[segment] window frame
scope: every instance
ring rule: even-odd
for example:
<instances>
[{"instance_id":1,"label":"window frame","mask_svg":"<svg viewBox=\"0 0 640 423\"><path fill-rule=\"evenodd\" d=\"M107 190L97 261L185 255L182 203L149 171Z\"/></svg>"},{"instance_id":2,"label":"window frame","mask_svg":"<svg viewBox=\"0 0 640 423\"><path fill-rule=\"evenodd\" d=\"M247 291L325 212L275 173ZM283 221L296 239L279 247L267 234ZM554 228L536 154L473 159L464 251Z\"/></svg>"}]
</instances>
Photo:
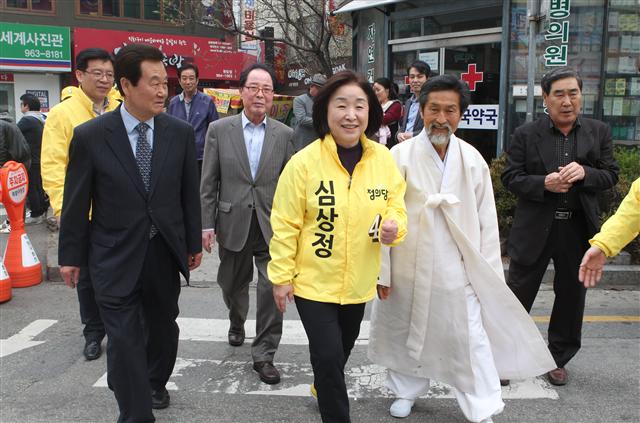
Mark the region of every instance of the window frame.
<instances>
[{"instance_id":1,"label":"window frame","mask_svg":"<svg viewBox=\"0 0 640 423\"><path fill-rule=\"evenodd\" d=\"M165 21L165 16L164 3L168 1L177 1L175 0L160 0L161 6L161 16L159 20L146 19L144 18L145 4L145 0L140 0L140 18L124 17L124 0L119 0L119 16L105 15L102 14L103 6L103 0L98 0L98 10L97 14L84 14L80 12L80 0L75 0L75 17L79 19L88 20L105 20L123 22L133 22L141 24L181 27L185 24L181 22L173 22ZM183 11L184 5L184 0L177 0L180 4L180 10Z\"/></svg>"},{"instance_id":2,"label":"window frame","mask_svg":"<svg viewBox=\"0 0 640 423\"><path fill-rule=\"evenodd\" d=\"M27 0L27 8L8 7L7 0L0 0L0 10L7 13L25 14L42 15L56 15L57 0L50 0L51 4L51 10L45 10L33 9L33 0Z\"/></svg>"}]
</instances>

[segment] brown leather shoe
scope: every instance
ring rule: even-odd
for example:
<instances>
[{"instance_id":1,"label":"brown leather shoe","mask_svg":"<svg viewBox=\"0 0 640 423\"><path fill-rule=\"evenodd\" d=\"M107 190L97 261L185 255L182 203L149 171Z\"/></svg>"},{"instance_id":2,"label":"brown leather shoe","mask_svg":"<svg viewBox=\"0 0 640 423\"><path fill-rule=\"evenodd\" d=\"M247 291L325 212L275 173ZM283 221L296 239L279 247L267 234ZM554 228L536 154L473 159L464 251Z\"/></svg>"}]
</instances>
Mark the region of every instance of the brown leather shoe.
<instances>
[{"instance_id":1,"label":"brown leather shoe","mask_svg":"<svg viewBox=\"0 0 640 423\"><path fill-rule=\"evenodd\" d=\"M244 328L237 329L233 328L230 328L228 334L228 343L232 346L239 346L243 345L245 338L245 333Z\"/></svg>"},{"instance_id":2,"label":"brown leather shoe","mask_svg":"<svg viewBox=\"0 0 640 423\"><path fill-rule=\"evenodd\" d=\"M261 381L268 384L276 384L280 382L280 375L278 371L271 362L264 361L266 362L254 362L253 369L258 372Z\"/></svg>"},{"instance_id":3,"label":"brown leather shoe","mask_svg":"<svg viewBox=\"0 0 640 423\"><path fill-rule=\"evenodd\" d=\"M566 369L562 368L557 368L547 373L548 379L551 384L557 386L562 386L567 384L568 380L568 373Z\"/></svg>"}]
</instances>

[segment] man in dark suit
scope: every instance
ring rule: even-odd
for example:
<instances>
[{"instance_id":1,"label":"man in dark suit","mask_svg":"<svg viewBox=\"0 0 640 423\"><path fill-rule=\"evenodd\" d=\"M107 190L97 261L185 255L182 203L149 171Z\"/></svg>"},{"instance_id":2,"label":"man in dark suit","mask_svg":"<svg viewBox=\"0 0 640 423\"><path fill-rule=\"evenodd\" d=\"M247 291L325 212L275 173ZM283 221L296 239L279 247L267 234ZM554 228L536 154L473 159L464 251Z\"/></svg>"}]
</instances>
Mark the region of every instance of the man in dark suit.
<instances>
[{"instance_id":1,"label":"man in dark suit","mask_svg":"<svg viewBox=\"0 0 640 423\"><path fill-rule=\"evenodd\" d=\"M230 327L227 338L231 346L241 346L245 338L244 324L247 318L249 303L249 285L253 277L253 259L258 270L256 323L256 335L252 344L253 367L263 382L270 384L280 383L280 374L272 362L282 334L282 313L277 309L272 292L272 285L267 277L266 268L270 259L268 246L272 235L270 220L272 203L279 176L294 151L292 128L266 116L272 105L276 80L273 70L261 64L253 64L241 73L239 84L244 109L241 114L218 120L211 124L206 137L201 185L201 197L203 222L202 245L208 253L218 238L220 262L217 280L223 292L223 298L229 310Z\"/></svg>"},{"instance_id":2,"label":"man in dark suit","mask_svg":"<svg viewBox=\"0 0 640 423\"><path fill-rule=\"evenodd\" d=\"M502 183L519 198L508 242L508 253L511 259L508 280L508 285L527 310L531 309L549 261L553 259L555 271L554 284L555 299L548 330L549 349L558 367L547 374L551 384L560 385L567 384L568 376L565 366L581 347L581 332L586 290L578 279L578 271L582 256L589 247L588 239L596 233L600 225L598 210L597 193L614 186L618 179L618 167L613 157L611 131L607 125L598 121L580 117L582 80L576 72L569 68L557 68L542 77L541 84L548 114L515 130L508 152L508 163L502 175Z\"/></svg>"},{"instance_id":3,"label":"man in dark suit","mask_svg":"<svg viewBox=\"0 0 640 423\"><path fill-rule=\"evenodd\" d=\"M151 410L169 406L169 396L165 387L174 367L177 351L179 329L176 322L180 287L179 272L188 280L189 272L200 264L201 250L198 180L193 129L189 124L162 112L167 92L167 76L161 51L152 46L132 44L122 48L116 56L115 75L118 87L126 99L119 108L76 127L70 148L70 158L66 175L60 232L59 259L61 274L71 288L77 283L81 266L88 266L96 297L108 336L107 355L108 385L114 391L120 410L119 422L150 422L155 420Z\"/></svg>"},{"instance_id":4,"label":"man in dark suit","mask_svg":"<svg viewBox=\"0 0 640 423\"><path fill-rule=\"evenodd\" d=\"M423 128L423 118L422 120L419 104L419 97L421 88L428 79L431 71L430 67L425 61L417 60L412 63L407 71L412 95L404 104L404 115L400 123L396 138L398 142L402 142L419 134Z\"/></svg>"}]
</instances>

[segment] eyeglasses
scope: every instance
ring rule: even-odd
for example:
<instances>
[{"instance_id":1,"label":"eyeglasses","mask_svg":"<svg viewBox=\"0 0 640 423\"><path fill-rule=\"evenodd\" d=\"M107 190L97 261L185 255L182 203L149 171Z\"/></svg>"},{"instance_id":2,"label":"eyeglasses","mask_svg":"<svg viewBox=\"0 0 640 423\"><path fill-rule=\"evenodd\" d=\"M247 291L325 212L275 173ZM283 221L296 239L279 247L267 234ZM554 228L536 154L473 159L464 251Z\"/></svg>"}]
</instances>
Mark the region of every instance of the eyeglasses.
<instances>
[{"instance_id":1,"label":"eyeglasses","mask_svg":"<svg viewBox=\"0 0 640 423\"><path fill-rule=\"evenodd\" d=\"M274 89L270 87L247 86L243 88L246 89L252 94L257 94L259 90L260 92L261 90L264 95L269 95L274 93Z\"/></svg>"},{"instance_id":2,"label":"eyeglasses","mask_svg":"<svg viewBox=\"0 0 640 423\"><path fill-rule=\"evenodd\" d=\"M104 71L96 69L92 70L82 71L85 73L92 75L95 79L99 80L105 77L110 80L114 80L114 73L110 71Z\"/></svg>"}]
</instances>

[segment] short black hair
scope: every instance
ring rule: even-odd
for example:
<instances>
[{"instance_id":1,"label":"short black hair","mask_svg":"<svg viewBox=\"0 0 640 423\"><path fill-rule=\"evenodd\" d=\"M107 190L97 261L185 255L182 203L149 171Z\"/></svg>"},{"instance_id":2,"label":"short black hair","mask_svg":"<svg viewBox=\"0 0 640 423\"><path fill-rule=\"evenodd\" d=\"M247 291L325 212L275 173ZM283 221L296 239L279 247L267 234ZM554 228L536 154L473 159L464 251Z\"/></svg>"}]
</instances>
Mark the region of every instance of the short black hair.
<instances>
[{"instance_id":1,"label":"short black hair","mask_svg":"<svg viewBox=\"0 0 640 423\"><path fill-rule=\"evenodd\" d=\"M389 91L389 99L392 100L397 99L397 90L395 87L396 84L392 82L389 78L384 77L380 77L375 80L374 83L377 83L382 86Z\"/></svg>"},{"instance_id":2,"label":"short black hair","mask_svg":"<svg viewBox=\"0 0 640 423\"><path fill-rule=\"evenodd\" d=\"M177 71L178 78L180 78L183 71L190 69L194 71L196 79L200 78L199 77L199 72L198 68L195 64L189 63L187 63L178 68Z\"/></svg>"},{"instance_id":3,"label":"short black hair","mask_svg":"<svg viewBox=\"0 0 640 423\"><path fill-rule=\"evenodd\" d=\"M543 92L547 95L550 93L552 84L556 81L561 79L570 78L576 78L580 91L582 91L583 84L580 75L573 69L569 67L561 67L554 69L542 76L541 83L541 87Z\"/></svg>"},{"instance_id":4,"label":"short black hair","mask_svg":"<svg viewBox=\"0 0 640 423\"><path fill-rule=\"evenodd\" d=\"M468 85L453 75L445 74L428 79L422 87L419 96L420 109L423 110L428 101L428 97L431 92L442 91L456 91L459 95L459 105L461 114L465 112L469 105L470 101L470 91Z\"/></svg>"},{"instance_id":5,"label":"short black hair","mask_svg":"<svg viewBox=\"0 0 640 423\"><path fill-rule=\"evenodd\" d=\"M277 80L274 72L272 68L264 64L258 63L254 63L243 70L240 75L239 83L240 87L244 87L248 78L249 74L254 70L259 69L268 72L271 78L274 89L276 89L277 85Z\"/></svg>"},{"instance_id":6,"label":"short black hair","mask_svg":"<svg viewBox=\"0 0 640 423\"><path fill-rule=\"evenodd\" d=\"M162 62L164 58L162 51L153 46L145 44L129 44L118 51L115 61L115 79L120 93L125 95L121 85L121 78L125 78L131 82L136 87L142 73L141 66L142 61Z\"/></svg>"},{"instance_id":7,"label":"short black hair","mask_svg":"<svg viewBox=\"0 0 640 423\"><path fill-rule=\"evenodd\" d=\"M41 104L38 98L34 95L29 93L26 93L19 97L22 104L27 106L30 112L31 111L40 111L41 105Z\"/></svg>"},{"instance_id":8,"label":"short black hair","mask_svg":"<svg viewBox=\"0 0 640 423\"><path fill-rule=\"evenodd\" d=\"M114 66L114 59L112 55L107 51L103 49L99 48L88 48L83 50L78 53L75 59L76 63L76 69L82 71L86 71L88 66L88 62L92 60L110 61Z\"/></svg>"},{"instance_id":9,"label":"short black hair","mask_svg":"<svg viewBox=\"0 0 640 423\"><path fill-rule=\"evenodd\" d=\"M339 72L329 78L325 84L314 98L312 114L313 124L314 129L319 137L322 139L331 131L328 124L328 108L330 100L334 93L341 87L345 85L354 84L360 87L365 93L367 97L369 110L368 119L368 125L364 133L369 137L376 133L381 126L383 119L383 113L371 84L360 74L348 70Z\"/></svg>"},{"instance_id":10,"label":"short black hair","mask_svg":"<svg viewBox=\"0 0 640 423\"><path fill-rule=\"evenodd\" d=\"M410 72L410 68L415 68L419 73L424 74L428 77L430 76L431 70L430 66L425 62L421 60L415 60L407 69L407 76Z\"/></svg>"}]
</instances>

